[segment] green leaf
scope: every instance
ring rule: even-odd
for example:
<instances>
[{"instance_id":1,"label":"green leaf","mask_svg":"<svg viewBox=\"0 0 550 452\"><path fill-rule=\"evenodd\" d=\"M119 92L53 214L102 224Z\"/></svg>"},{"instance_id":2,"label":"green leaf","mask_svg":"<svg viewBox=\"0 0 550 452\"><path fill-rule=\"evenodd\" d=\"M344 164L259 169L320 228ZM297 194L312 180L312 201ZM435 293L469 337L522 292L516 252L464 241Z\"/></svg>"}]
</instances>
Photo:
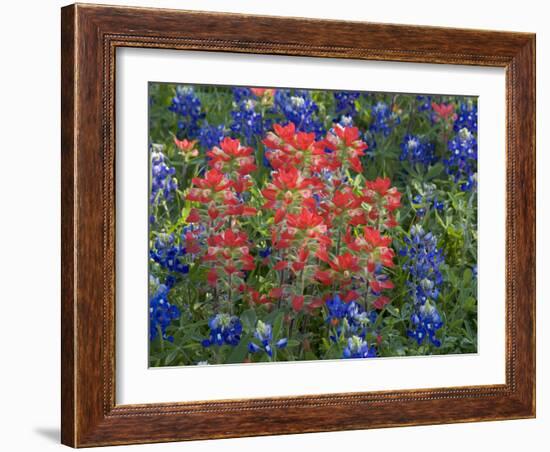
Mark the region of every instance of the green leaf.
<instances>
[{"instance_id":1,"label":"green leaf","mask_svg":"<svg viewBox=\"0 0 550 452\"><path fill-rule=\"evenodd\" d=\"M256 326L257 318L255 310L251 308L242 313L240 317L241 320L246 331L250 333L254 331Z\"/></svg>"},{"instance_id":2,"label":"green leaf","mask_svg":"<svg viewBox=\"0 0 550 452\"><path fill-rule=\"evenodd\" d=\"M472 273L471 269L467 268L468 269L465 269L463 276L463 285L467 287L468 286L469 286L472 280Z\"/></svg>"},{"instance_id":3,"label":"green leaf","mask_svg":"<svg viewBox=\"0 0 550 452\"><path fill-rule=\"evenodd\" d=\"M178 356L179 352L177 349L172 351L166 356L164 364L167 365L169 365L175 361Z\"/></svg>"},{"instance_id":4,"label":"green leaf","mask_svg":"<svg viewBox=\"0 0 550 452\"><path fill-rule=\"evenodd\" d=\"M282 312L278 312L273 323L272 331L273 333L273 337L277 340L281 338L283 327L283 323L284 313Z\"/></svg>"},{"instance_id":5,"label":"green leaf","mask_svg":"<svg viewBox=\"0 0 550 452\"><path fill-rule=\"evenodd\" d=\"M431 167L428 171L425 178L430 179L434 178L438 176L443 172L444 166L442 163L437 163L437 164Z\"/></svg>"},{"instance_id":6,"label":"green leaf","mask_svg":"<svg viewBox=\"0 0 550 452\"><path fill-rule=\"evenodd\" d=\"M240 343L234 347L232 351L229 355L227 359L226 363L242 363L244 360L248 352L248 336L242 337Z\"/></svg>"}]
</instances>

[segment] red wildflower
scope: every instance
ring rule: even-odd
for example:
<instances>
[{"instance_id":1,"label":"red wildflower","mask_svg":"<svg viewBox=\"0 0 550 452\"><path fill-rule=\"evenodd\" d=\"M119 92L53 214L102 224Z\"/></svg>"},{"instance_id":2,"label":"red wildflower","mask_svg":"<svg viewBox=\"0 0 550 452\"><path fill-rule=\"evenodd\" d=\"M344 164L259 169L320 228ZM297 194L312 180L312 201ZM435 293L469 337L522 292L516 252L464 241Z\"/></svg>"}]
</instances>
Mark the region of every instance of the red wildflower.
<instances>
[{"instance_id":1,"label":"red wildflower","mask_svg":"<svg viewBox=\"0 0 550 452\"><path fill-rule=\"evenodd\" d=\"M350 272L358 272L360 269L358 262L358 258L350 253L348 252L343 254L336 257L336 258L329 262L330 267L336 272L343 273L347 274L345 276L351 277Z\"/></svg>"},{"instance_id":2,"label":"red wildflower","mask_svg":"<svg viewBox=\"0 0 550 452\"><path fill-rule=\"evenodd\" d=\"M300 203L307 202L312 197L313 189L321 188L322 184L318 179L312 178L304 178L301 172L293 166L288 168L281 168L273 174L272 180L262 191L263 196L268 200L263 207L270 208L275 208L281 205L289 205L297 202Z\"/></svg>"},{"instance_id":3,"label":"red wildflower","mask_svg":"<svg viewBox=\"0 0 550 452\"><path fill-rule=\"evenodd\" d=\"M280 208L275 212L274 219L274 223L277 224L281 222L285 216L286 215L286 211L282 208Z\"/></svg>"},{"instance_id":4,"label":"red wildflower","mask_svg":"<svg viewBox=\"0 0 550 452\"><path fill-rule=\"evenodd\" d=\"M273 97L276 91L275 89L265 88L250 88L250 91L257 97Z\"/></svg>"},{"instance_id":5,"label":"red wildflower","mask_svg":"<svg viewBox=\"0 0 550 452\"><path fill-rule=\"evenodd\" d=\"M248 292L253 302L257 304L266 304L270 303L270 301L267 296L262 294L262 295L257 291L251 288L248 288Z\"/></svg>"},{"instance_id":6,"label":"red wildflower","mask_svg":"<svg viewBox=\"0 0 550 452\"><path fill-rule=\"evenodd\" d=\"M268 150L265 155L273 167L277 170L282 168L301 167L307 167L310 163L316 148L319 144L315 140L315 133L296 132L295 124L291 122L287 126L274 125L274 132L269 131L263 141Z\"/></svg>"},{"instance_id":7,"label":"red wildflower","mask_svg":"<svg viewBox=\"0 0 550 452\"><path fill-rule=\"evenodd\" d=\"M272 288L269 293L269 297L275 299L281 298L283 295L283 289L281 288Z\"/></svg>"},{"instance_id":8,"label":"red wildflower","mask_svg":"<svg viewBox=\"0 0 550 452\"><path fill-rule=\"evenodd\" d=\"M219 247L235 248L239 248L247 245L247 237L245 233L241 232L235 232L231 229L228 229L217 235L210 236L208 240L209 245Z\"/></svg>"},{"instance_id":9,"label":"red wildflower","mask_svg":"<svg viewBox=\"0 0 550 452\"><path fill-rule=\"evenodd\" d=\"M195 145L196 145L196 140L191 141L186 139L178 140L177 137L174 137L174 142L176 146L179 150L180 154L187 160L191 157L195 157L198 156L199 152Z\"/></svg>"},{"instance_id":10,"label":"red wildflower","mask_svg":"<svg viewBox=\"0 0 550 452\"><path fill-rule=\"evenodd\" d=\"M295 228L302 230L314 230L323 233L325 233L327 229L322 217L306 208L303 208L299 214L291 214L287 215L287 226Z\"/></svg>"},{"instance_id":11,"label":"red wildflower","mask_svg":"<svg viewBox=\"0 0 550 452\"><path fill-rule=\"evenodd\" d=\"M195 187L191 188L186 198L191 201L196 201L202 203L207 203L213 200L216 194L221 193L224 198L234 197L230 191L226 193L227 189L231 186L231 182L225 178L225 177L221 172L216 169L211 170L207 171L204 178L193 178L192 183Z\"/></svg>"},{"instance_id":12,"label":"red wildflower","mask_svg":"<svg viewBox=\"0 0 550 452\"><path fill-rule=\"evenodd\" d=\"M320 297L314 297L308 305L308 309L314 309L323 306L325 303L327 301Z\"/></svg>"},{"instance_id":13,"label":"red wildflower","mask_svg":"<svg viewBox=\"0 0 550 452\"><path fill-rule=\"evenodd\" d=\"M369 245L371 249L379 247L388 247L391 243L392 239L388 236L382 236L379 230L365 226L364 231L364 238L365 242Z\"/></svg>"},{"instance_id":14,"label":"red wildflower","mask_svg":"<svg viewBox=\"0 0 550 452\"><path fill-rule=\"evenodd\" d=\"M184 235L185 241L185 248L188 254L199 254L201 250L201 247L195 231L189 231Z\"/></svg>"},{"instance_id":15,"label":"red wildflower","mask_svg":"<svg viewBox=\"0 0 550 452\"><path fill-rule=\"evenodd\" d=\"M382 222L388 227L393 227L397 225L396 221L391 213L400 206L401 193L395 187L391 187L391 182L389 178L377 178L375 181L365 181L366 188L363 191L363 201L371 205L371 209L368 214L369 219L376 222L382 213Z\"/></svg>"},{"instance_id":16,"label":"red wildflower","mask_svg":"<svg viewBox=\"0 0 550 452\"><path fill-rule=\"evenodd\" d=\"M432 102L432 108L436 114L436 120L442 119L444 120L448 120L453 118L454 114L454 105L452 104L447 104L443 103L439 104Z\"/></svg>"},{"instance_id":17,"label":"red wildflower","mask_svg":"<svg viewBox=\"0 0 550 452\"><path fill-rule=\"evenodd\" d=\"M331 285L333 281L330 271L317 270L314 275L315 279L323 284L327 286Z\"/></svg>"},{"instance_id":18,"label":"red wildflower","mask_svg":"<svg viewBox=\"0 0 550 452\"><path fill-rule=\"evenodd\" d=\"M286 261L280 261L274 266L274 270L277 271L283 270L287 268L289 263Z\"/></svg>"},{"instance_id":19,"label":"red wildflower","mask_svg":"<svg viewBox=\"0 0 550 452\"><path fill-rule=\"evenodd\" d=\"M304 302L304 296L302 295L294 295L291 302L293 309L297 312L301 310L303 306Z\"/></svg>"},{"instance_id":20,"label":"red wildflower","mask_svg":"<svg viewBox=\"0 0 550 452\"><path fill-rule=\"evenodd\" d=\"M272 229L272 245L274 249L285 249L290 247L295 237L295 232L290 232L292 231L286 230L280 231L280 235L276 229Z\"/></svg>"},{"instance_id":21,"label":"red wildflower","mask_svg":"<svg viewBox=\"0 0 550 452\"><path fill-rule=\"evenodd\" d=\"M240 205L230 206L226 209L225 215L228 216L253 216L257 214L257 209L253 207L244 205L245 204L238 204Z\"/></svg>"},{"instance_id":22,"label":"red wildflower","mask_svg":"<svg viewBox=\"0 0 550 452\"><path fill-rule=\"evenodd\" d=\"M347 160L351 168L357 172L362 172L362 165L359 157L363 156L368 145L360 139L359 130L355 127L345 127L339 124L335 124L332 130L328 133L324 142L324 146L335 153L336 153L339 161ZM332 158L328 153L326 159L328 160Z\"/></svg>"},{"instance_id":23,"label":"red wildflower","mask_svg":"<svg viewBox=\"0 0 550 452\"><path fill-rule=\"evenodd\" d=\"M359 298L360 294L353 290L351 290L347 292L347 294L343 297L343 301L346 303L349 303Z\"/></svg>"},{"instance_id":24,"label":"red wildflower","mask_svg":"<svg viewBox=\"0 0 550 452\"><path fill-rule=\"evenodd\" d=\"M378 292L379 292L384 289L392 289L394 288L394 284L388 279L384 280L376 280L376 279L369 282L370 286L373 291Z\"/></svg>"},{"instance_id":25,"label":"red wildflower","mask_svg":"<svg viewBox=\"0 0 550 452\"><path fill-rule=\"evenodd\" d=\"M217 271L215 268L211 268L208 273L207 276L207 280L209 285L214 286L216 286L217 282Z\"/></svg>"},{"instance_id":26,"label":"red wildflower","mask_svg":"<svg viewBox=\"0 0 550 452\"><path fill-rule=\"evenodd\" d=\"M389 305L390 300L388 297L384 296L380 296L374 301L373 306L377 309L383 309L388 303Z\"/></svg>"},{"instance_id":27,"label":"red wildflower","mask_svg":"<svg viewBox=\"0 0 550 452\"><path fill-rule=\"evenodd\" d=\"M382 196L386 195L391 185L391 182L389 178L382 178L378 177L373 181L366 181L365 184L368 190L373 191L377 193ZM371 201L366 201L369 202Z\"/></svg>"},{"instance_id":28,"label":"red wildflower","mask_svg":"<svg viewBox=\"0 0 550 452\"><path fill-rule=\"evenodd\" d=\"M256 169L255 160L253 155L254 151L252 147L243 147L238 139L233 139L229 137L225 137L221 142L219 147L215 147L205 154L210 157L209 166L225 173L231 173L235 171L242 176L250 173Z\"/></svg>"},{"instance_id":29,"label":"red wildflower","mask_svg":"<svg viewBox=\"0 0 550 452\"><path fill-rule=\"evenodd\" d=\"M196 208L192 208L189 213L186 219L187 222L190 223L195 223L200 221L200 216L198 211Z\"/></svg>"},{"instance_id":30,"label":"red wildflower","mask_svg":"<svg viewBox=\"0 0 550 452\"><path fill-rule=\"evenodd\" d=\"M297 256L297 260L296 261L292 263L292 269L296 272L298 272L304 269L308 258L310 253L309 249L305 247L302 247L299 251Z\"/></svg>"},{"instance_id":31,"label":"red wildflower","mask_svg":"<svg viewBox=\"0 0 550 452\"><path fill-rule=\"evenodd\" d=\"M289 122L286 126L282 126L278 124L274 124L273 128L274 132L269 131L263 141L266 146L271 149L280 149L280 147L286 143L292 144L294 140L295 132L295 125L293 122Z\"/></svg>"}]
</instances>

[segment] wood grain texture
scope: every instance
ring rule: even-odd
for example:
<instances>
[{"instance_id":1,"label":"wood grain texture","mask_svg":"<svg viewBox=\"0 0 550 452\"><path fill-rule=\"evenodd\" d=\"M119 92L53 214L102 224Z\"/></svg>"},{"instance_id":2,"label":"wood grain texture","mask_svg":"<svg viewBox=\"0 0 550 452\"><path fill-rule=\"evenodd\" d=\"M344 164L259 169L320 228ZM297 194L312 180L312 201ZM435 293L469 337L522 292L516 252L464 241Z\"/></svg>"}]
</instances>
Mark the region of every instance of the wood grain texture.
<instances>
[{"instance_id":1,"label":"wood grain texture","mask_svg":"<svg viewBox=\"0 0 550 452\"><path fill-rule=\"evenodd\" d=\"M74 447L370 428L534 417L535 413L535 38L533 34L240 15L76 4L62 9L62 442ZM219 401L119 406L115 402L115 220L115 68L117 47L142 47L412 62L506 67L507 136L506 291L506 381L504 385Z\"/></svg>"}]
</instances>

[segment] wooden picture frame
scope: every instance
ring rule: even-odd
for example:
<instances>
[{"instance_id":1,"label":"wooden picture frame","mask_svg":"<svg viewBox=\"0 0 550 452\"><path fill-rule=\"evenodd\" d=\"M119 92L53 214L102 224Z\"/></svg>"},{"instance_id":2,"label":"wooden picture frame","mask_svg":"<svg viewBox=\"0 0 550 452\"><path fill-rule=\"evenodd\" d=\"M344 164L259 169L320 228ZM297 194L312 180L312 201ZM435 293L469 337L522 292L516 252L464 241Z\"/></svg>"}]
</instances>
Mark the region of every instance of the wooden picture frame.
<instances>
[{"instance_id":1,"label":"wooden picture frame","mask_svg":"<svg viewBox=\"0 0 550 452\"><path fill-rule=\"evenodd\" d=\"M62 443L76 447L358 429L413 425L526 418L535 417L535 34L273 17L75 4L62 8L62 415ZM115 403L115 106L115 50L120 47L135 47L430 63L501 67L506 69L506 383L500 385L317 395L308 396L120 406Z\"/></svg>"}]
</instances>

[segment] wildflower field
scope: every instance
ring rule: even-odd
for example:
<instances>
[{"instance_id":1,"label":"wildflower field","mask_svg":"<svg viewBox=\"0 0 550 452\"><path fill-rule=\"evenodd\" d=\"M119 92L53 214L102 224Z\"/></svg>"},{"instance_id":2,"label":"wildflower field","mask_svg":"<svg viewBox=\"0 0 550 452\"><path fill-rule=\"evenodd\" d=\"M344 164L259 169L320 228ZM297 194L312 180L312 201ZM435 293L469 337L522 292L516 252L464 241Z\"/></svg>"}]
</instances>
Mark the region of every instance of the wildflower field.
<instances>
[{"instance_id":1,"label":"wildflower field","mask_svg":"<svg viewBox=\"0 0 550 452\"><path fill-rule=\"evenodd\" d=\"M149 181L149 366L167 366L477 353L477 97L269 88L257 88L149 83Z\"/></svg>"}]
</instances>

